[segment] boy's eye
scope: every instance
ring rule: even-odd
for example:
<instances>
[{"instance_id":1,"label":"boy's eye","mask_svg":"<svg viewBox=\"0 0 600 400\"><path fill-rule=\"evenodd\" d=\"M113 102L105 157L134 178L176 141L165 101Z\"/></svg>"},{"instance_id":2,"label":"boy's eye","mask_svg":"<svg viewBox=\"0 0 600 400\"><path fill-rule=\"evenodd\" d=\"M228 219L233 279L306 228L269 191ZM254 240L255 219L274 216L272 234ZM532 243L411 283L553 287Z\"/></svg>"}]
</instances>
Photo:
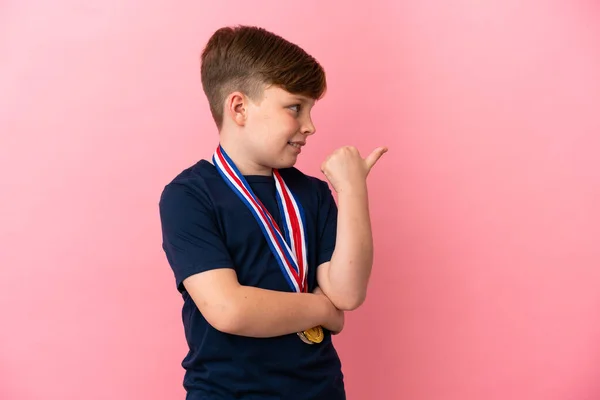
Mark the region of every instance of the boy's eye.
<instances>
[{"instance_id":1,"label":"boy's eye","mask_svg":"<svg viewBox=\"0 0 600 400\"><path fill-rule=\"evenodd\" d=\"M297 113L299 113L301 108L301 105L299 104L295 104L297 105L293 105L289 107L291 109Z\"/></svg>"}]
</instances>

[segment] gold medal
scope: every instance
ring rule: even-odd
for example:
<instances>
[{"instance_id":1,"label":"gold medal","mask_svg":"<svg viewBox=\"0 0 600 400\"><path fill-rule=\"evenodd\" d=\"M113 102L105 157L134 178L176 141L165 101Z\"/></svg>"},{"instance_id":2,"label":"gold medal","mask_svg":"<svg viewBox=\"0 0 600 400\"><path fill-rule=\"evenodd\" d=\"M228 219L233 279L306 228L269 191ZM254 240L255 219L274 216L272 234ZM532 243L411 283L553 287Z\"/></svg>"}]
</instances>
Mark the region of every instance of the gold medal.
<instances>
[{"instance_id":1,"label":"gold medal","mask_svg":"<svg viewBox=\"0 0 600 400\"><path fill-rule=\"evenodd\" d=\"M321 343L324 338L324 332L321 326L317 326L299 333L298 334L302 341L308 344Z\"/></svg>"},{"instance_id":2,"label":"gold medal","mask_svg":"<svg viewBox=\"0 0 600 400\"><path fill-rule=\"evenodd\" d=\"M306 337L303 332L298 332L297 334L304 343L309 344L313 344L313 343L309 341Z\"/></svg>"}]
</instances>

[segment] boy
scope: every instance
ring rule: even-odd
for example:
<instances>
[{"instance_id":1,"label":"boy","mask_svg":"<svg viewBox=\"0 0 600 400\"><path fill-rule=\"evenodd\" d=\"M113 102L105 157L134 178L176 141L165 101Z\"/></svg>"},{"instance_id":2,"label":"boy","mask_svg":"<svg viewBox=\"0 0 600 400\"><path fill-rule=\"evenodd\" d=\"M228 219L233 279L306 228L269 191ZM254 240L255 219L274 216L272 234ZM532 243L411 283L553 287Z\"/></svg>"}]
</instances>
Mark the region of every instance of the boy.
<instances>
[{"instance_id":1,"label":"boy","mask_svg":"<svg viewBox=\"0 0 600 400\"><path fill-rule=\"evenodd\" d=\"M293 167L307 140L316 131L309 114L316 100L322 97L326 88L325 73L317 61L296 45L260 27L221 28L212 35L202 54L202 84L219 132L219 143L211 163L204 159L182 172L164 188L160 201L163 247L184 301L182 316L189 352L181 364L186 370L184 384L188 399L346 399L340 361L330 336L342 331L345 311L355 309L364 301L373 255L366 183L367 173L386 150L380 147L364 160L353 147L337 149L320 167L338 195L339 212L326 182L303 174Z\"/></svg>"}]
</instances>

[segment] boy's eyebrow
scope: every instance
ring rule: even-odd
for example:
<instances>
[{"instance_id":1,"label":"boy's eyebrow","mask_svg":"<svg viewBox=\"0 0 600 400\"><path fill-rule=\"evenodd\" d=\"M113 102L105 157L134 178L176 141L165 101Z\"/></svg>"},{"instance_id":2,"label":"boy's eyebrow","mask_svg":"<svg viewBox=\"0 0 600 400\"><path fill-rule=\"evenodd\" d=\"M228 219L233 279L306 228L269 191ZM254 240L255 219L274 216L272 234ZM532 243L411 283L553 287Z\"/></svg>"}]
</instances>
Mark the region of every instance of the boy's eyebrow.
<instances>
[{"instance_id":1,"label":"boy's eyebrow","mask_svg":"<svg viewBox=\"0 0 600 400\"><path fill-rule=\"evenodd\" d=\"M306 103L310 104L314 102L314 100L310 98L303 96L297 95L293 95L294 99L295 99L302 103Z\"/></svg>"}]
</instances>

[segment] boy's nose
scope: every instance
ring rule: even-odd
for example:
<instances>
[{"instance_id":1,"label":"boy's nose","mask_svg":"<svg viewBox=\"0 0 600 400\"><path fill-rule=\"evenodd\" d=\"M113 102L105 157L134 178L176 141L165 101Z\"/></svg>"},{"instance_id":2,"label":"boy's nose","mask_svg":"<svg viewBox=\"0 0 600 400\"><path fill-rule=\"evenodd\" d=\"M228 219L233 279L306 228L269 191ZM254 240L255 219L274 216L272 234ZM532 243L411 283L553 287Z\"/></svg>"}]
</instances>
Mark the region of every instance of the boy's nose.
<instances>
[{"instance_id":1,"label":"boy's nose","mask_svg":"<svg viewBox=\"0 0 600 400\"><path fill-rule=\"evenodd\" d=\"M303 124L302 129L302 133L307 136L312 135L316 132L316 129L312 121L312 120L309 119Z\"/></svg>"}]
</instances>

